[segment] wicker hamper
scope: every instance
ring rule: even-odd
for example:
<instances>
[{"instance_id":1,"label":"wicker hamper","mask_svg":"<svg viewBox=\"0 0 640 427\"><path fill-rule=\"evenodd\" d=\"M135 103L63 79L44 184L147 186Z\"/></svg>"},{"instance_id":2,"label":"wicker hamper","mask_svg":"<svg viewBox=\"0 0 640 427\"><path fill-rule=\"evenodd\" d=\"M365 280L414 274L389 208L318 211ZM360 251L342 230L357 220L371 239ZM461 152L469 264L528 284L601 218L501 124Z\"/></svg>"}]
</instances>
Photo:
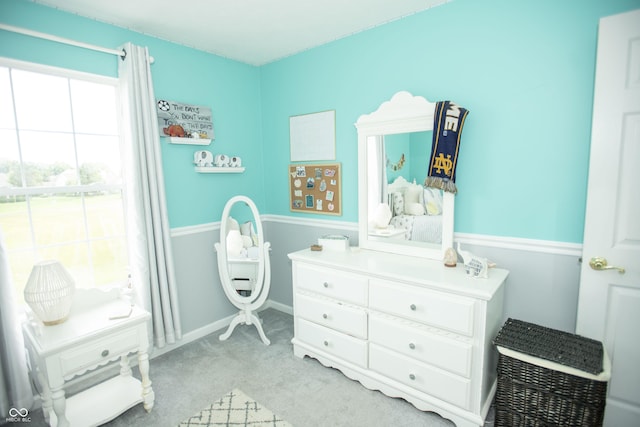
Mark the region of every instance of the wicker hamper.
<instances>
[{"instance_id":1,"label":"wicker hamper","mask_svg":"<svg viewBox=\"0 0 640 427\"><path fill-rule=\"evenodd\" d=\"M509 318L494 341L499 351L497 390L495 400L495 426L501 427L576 426L601 426L604 416L607 386L610 375L610 362L601 342L572 334Z\"/></svg>"}]
</instances>

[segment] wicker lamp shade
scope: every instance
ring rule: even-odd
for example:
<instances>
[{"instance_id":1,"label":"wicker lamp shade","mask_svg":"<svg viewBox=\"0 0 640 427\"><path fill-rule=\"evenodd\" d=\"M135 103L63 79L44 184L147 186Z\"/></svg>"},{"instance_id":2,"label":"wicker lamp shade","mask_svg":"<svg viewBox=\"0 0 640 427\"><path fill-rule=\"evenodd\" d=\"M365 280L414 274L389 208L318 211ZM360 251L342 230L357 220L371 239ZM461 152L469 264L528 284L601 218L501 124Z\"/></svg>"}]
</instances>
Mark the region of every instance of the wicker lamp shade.
<instances>
[{"instance_id":1,"label":"wicker lamp shade","mask_svg":"<svg viewBox=\"0 0 640 427\"><path fill-rule=\"evenodd\" d=\"M74 280L58 260L47 260L35 264L31 272L24 290L24 297L25 301L40 320L46 325L54 325L64 322L68 316L71 308L75 286Z\"/></svg>"}]
</instances>

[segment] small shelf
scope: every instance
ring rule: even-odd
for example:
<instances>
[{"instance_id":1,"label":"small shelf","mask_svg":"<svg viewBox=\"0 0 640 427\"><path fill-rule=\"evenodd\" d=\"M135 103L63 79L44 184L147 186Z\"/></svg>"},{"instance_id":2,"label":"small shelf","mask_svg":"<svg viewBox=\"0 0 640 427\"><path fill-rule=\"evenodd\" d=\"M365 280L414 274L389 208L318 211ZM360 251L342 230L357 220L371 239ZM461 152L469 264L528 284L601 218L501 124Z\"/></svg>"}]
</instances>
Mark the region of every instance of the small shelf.
<instances>
[{"instance_id":1,"label":"small shelf","mask_svg":"<svg viewBox=\"0 0 640 427\"><path fill-rule=\"evenodd\" d=\"M66 416L71 426L80 425L100 425L109 421L136 405L143 402L141 395L142 386L140 381L130 376L117 376L84 391L76 394L66 399ZM50 425L54 427L58 425L56 413L51 409L50 414ZM95 404L100 401L100 405Z\"/></svg>"},{"instance_id":2,"label":"small shelf","mask_svg":"<svg viewBox=\"0 0 640 427\"><path fill-rule=\"evenodd\" d=\"M195 168L196 172L201 173L243 173L245 169L244 167L202 167L196 166Z\"/></svg>"},{"instance_id":3,"label":"small shelf","mask_svg":"<svg viewBox=\"0 0 640 427\"><path fill-rule=\"evenodd\" d=\"M210 144L212 140L211 139L199 138L200 139L194 138L169 137L165 137L169 140L169 142L173 144L192 145L208 145Z\"/></svg>"}]
</instances>

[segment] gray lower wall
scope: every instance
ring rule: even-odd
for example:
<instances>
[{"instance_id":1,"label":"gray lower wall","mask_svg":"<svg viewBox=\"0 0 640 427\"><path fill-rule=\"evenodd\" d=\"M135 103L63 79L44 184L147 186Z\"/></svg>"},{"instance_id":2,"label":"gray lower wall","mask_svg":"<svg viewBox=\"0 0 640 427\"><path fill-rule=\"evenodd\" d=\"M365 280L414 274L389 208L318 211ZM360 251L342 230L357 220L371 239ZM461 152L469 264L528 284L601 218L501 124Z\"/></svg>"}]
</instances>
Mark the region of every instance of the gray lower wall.
<instances>
[{"instance_id":1,"label":"gray lower wall","mask_svg":"<svg viewBox=\"0 0 640 427\"><path fill-rule=\"evenodd\" d=\"M183 334L199 329L233 314L238 310L227 300L219 279L216 254L214 245L219 239L219 229L179 235L172 238L172 245L178 292L181 323Z\"/></svg>"},{"instance_id":2,"label":"gray lower wall","mask_svg":"<svg viewBox=\"0 0 640 427\"><path fill-rule=\"evenodd\" d=\"M519 244L517 249L487 244L467 236L462 248L495 262L500 267L510 271L505 290L504 319L511 317L570 332L575 330L580 271L579 256L576 249L568 251L553 251L554 241L548 252L538 244L528 249L526 242ZM194 228L193 231L175 233L172 238L183 334L203 329L232 315L237 311L226 299L219 280L214 244L219 238L219 227L213 226L205 228ZM352 245L357 245L357 225L336 222L337 226L333 227L330 221L307 221L275 219L263 219L265 240L271 242L271 288L269 298L275 305L291 307L293 299L292 292L291 263L286 254L306 248L317 241L318 237L328 234L341 234L349 236Z\"/></svg>"},{"instance_id":3,"label":"gray lower wall","mask_svg":"<svg viewBox=\"0 0 640 427\"><path fill-rule=\"evenodd\" d=\"M337 234L349 236L351 246L358 245L358 234L357 229L348 230L342 229L333 229L326 227L320 227L301 224L290 224L279 222L264 222L265 232L272 246L272 287L270 295L271 300L287 306L293 306L291 262L286 254L307 248L317 243L319 237L329 234Z\"/></svg>"},{"instance_id":4,"label":"gray lower wall","mask_svg":"<svg viewBox=\"0 0 640 427\"><path fill-rule=\"evenodd\" d=\"M510 249L491 247L474 244L463 244L462 248L489 259L500 267L510 271L505 288L504 315L505 320L510 317L573 333L575 332L580 272L579 256L553 253L547 253L530 250Z\"/></svg>"}]
</instances>

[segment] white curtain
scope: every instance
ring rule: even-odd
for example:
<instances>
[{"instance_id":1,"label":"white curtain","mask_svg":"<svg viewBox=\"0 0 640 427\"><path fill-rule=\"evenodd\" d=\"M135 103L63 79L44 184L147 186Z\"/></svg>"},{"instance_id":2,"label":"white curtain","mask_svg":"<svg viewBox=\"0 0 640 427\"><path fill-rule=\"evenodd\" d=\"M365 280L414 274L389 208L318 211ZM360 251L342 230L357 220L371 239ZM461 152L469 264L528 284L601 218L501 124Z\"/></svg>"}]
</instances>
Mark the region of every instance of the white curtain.
<instances>
[{"instance_id":1,"label":"white curtain","mask_svg":"<svg viewBox=\"0 0 640 427\"><path fill-rule=\"evenodd\" d=\"M166 204L159 132L148 49L128 43L123 46L126 55L124 59L119 61L119 74L124 122L126 168L127 180L127 210L132 276L138 299L152 313L154 344L160 348L181 338L181 331L177 292Z\"/></svg>"},{"instance_id":2,"label":"white curtain","mask_svg":"<svg viewBox=\"0 0 640 427\"><path fill-rule=\"evenodd\" d=\"M33 402L33 393L29 382L26 361L26 356L22 333L15 306L12 302L16 300L14 286L10 275L8 255L6 252L3 234L0 228L0 299L3 303L0 309L0 425L4 416L9 417L9 411L13 408L20 411L24 408L31 409Z\"/></svg>"}]
</instances>

